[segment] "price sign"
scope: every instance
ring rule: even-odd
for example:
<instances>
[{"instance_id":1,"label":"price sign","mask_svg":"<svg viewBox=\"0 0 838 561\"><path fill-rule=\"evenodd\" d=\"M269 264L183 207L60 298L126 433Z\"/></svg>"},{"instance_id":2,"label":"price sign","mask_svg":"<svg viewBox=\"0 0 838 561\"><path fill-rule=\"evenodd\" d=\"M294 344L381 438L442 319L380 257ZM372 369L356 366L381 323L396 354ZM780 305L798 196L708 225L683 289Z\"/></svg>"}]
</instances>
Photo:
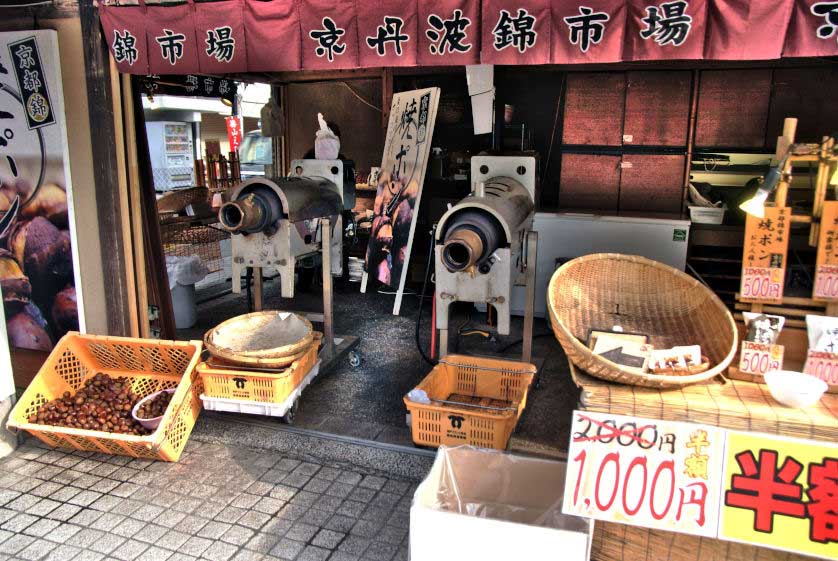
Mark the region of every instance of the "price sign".
<instances>
[{"instance_id":1,"label":"price sign","mask_svg":"<svg viewBox=\"0 0 838 561\"><path fill-rule=\"evenodd\" d=\"M838 451L835 447L808 441L749 433L728 431L724 465L723 494L718 538L778 549L785 550L826 559L838 559L838 527L836 523L836 498L838 494Z\"/></svg>"},{"instance_id":2,"label":"price sign","mask_svg":"<svg viewBox=\"0 0 838 561\"><path fill-rule=\"evenodd\" d=\"M822 301L838 301L838 201L828 201L824 203L821 220L815 274L814 293L812 298Z\"/></svg>"},{"instance_id":3,"label":"price sign","mask_svg":"<svg viewBox=\"0 0 838 561\"><path fill-rule=\"evenodd\" d=\"M766 207L764 219L748 215L746 221L743 258L743 266L740 292L742 301L758 302L781 303L783 294L787 251L790 226L791 208Z\"/></svg>"},{"instance_id":4,"label":"price sign","mask_svg":"<svg viewBox=\"0 0 838 561\"><path fill-rule=\"evenodd\" d=\"M784 349L783 345L769 345L756 343L748 341L743 341L741 349L740 358L739 370L744 373L762 375L769 371L782 369Z\"/></svg>"},{"instance_id":5,"label":"price sign","mask_svg":"<svg viewBox=\"0 0 838 561\"><path fill-rule=\"evenodd\" d=\"M830 385L838 385L838 354L834 353L816 351L810 349L807 356L804 368L804 372L814 376L823 380Z\"/></svg>"},{"instance_id":6,"label":"price sign","mask_svg":"<svg viewBox=\"0 0 838 561\"><path fill-rule=\"evenodd\" d=\"M634 525L704 536L715 536L721 486L721 461L724 449L724 432L716 427L605 414L574 411L563 508L563 513Z\"/></svg>"}]
</instances>

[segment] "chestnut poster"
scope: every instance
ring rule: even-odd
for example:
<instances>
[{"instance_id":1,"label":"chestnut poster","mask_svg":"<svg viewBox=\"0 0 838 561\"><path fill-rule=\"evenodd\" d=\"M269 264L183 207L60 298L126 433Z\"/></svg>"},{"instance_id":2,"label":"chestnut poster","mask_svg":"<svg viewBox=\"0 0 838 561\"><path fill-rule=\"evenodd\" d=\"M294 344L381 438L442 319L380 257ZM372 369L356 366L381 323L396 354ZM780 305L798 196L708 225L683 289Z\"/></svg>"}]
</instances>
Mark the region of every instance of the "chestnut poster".
<instances>
[{"instance_id":1,"label":"chestnut poster","mask_svg":"<svg viewBox=\"0 0 838 561\"><path fill-rule=\"evenodd\" d=\"M66 331L84 329L80 314L81 296L77 292L78 258L74 253L75 231L73 220L71 190L57 35L53 30L0 33L0 281L9 347L48 351Z\"/></svg>"}]
</instances>

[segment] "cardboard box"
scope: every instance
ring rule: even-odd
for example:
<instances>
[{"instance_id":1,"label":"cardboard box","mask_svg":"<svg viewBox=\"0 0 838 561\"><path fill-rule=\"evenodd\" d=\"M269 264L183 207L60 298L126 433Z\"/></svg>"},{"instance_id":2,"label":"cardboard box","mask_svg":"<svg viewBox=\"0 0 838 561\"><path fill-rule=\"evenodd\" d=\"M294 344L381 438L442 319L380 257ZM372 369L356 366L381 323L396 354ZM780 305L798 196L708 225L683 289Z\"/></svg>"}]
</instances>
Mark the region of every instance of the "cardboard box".
<instances>
[{"instance_id":1,"label":"cardboard box","mask_svg":"<svg viewBox=\"0 0 838 561\"><path fill-rule=\"evenodd\" d=\"M590 554L593 520L560 514L564 490L566 465L562 462L528 458L497 451L467 447L447 448L441 446L432 469L415 493L410 515L410 561L441 561L452 560L508 561L512 559L538 560L588 561Z\"/></svg>"}]
</instances>

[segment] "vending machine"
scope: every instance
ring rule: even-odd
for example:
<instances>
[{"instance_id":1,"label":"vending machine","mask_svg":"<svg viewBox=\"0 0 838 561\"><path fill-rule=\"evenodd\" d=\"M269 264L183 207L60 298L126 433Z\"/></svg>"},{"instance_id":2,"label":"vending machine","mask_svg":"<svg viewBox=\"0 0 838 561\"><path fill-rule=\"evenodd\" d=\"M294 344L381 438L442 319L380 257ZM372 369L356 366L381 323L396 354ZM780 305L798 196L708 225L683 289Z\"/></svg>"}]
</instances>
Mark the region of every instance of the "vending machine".
<instances>
[{"instance_id":1,"label":"vending machine","mask_svg":"<svg viewBox=\"0 0 838 561\"><path fill-rule=\"evenodd\" d=\"M146 122L146 128L155 189L157 191L165 191L194 186L195 182L194 173L194 163L193 124L188 122Z\"/></svg>"}]
</instances>

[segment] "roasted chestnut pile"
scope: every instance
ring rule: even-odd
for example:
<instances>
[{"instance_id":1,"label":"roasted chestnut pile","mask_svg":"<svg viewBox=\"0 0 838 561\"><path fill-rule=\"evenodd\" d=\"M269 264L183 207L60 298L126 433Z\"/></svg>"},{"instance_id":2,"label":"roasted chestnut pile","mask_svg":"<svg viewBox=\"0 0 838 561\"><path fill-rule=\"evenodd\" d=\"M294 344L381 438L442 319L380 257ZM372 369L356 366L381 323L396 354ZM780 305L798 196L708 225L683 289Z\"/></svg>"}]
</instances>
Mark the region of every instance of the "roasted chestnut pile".
<instances>
[{"instance_id":1,"label":"roasted chestnut pile","mask_svg":"<svg viewBox=\"0 0 838 561\"><path fill-rule=\"evenodd\" d=\"M139 399L132 391L130 380L124 377L113 378L103 373L98 373L91 378L73 395L65 391L62 397L45 403L30 418L30 422L39 424L134 435L146 435L151 433L131 417L131 410Z\"/></svg>"},{"instance_id":2,"label":"roasted chestnut pile","mask_svg":"<svg viewBox=\"0 0 838 561\"><path fill-rule=\"evenodd\" d=\"M157 418L164 414L173 396L173 392L164 392L159 394L152 399L140 405L136 412L136 416L144 420Z\"/></svg>"}]
</instances>

